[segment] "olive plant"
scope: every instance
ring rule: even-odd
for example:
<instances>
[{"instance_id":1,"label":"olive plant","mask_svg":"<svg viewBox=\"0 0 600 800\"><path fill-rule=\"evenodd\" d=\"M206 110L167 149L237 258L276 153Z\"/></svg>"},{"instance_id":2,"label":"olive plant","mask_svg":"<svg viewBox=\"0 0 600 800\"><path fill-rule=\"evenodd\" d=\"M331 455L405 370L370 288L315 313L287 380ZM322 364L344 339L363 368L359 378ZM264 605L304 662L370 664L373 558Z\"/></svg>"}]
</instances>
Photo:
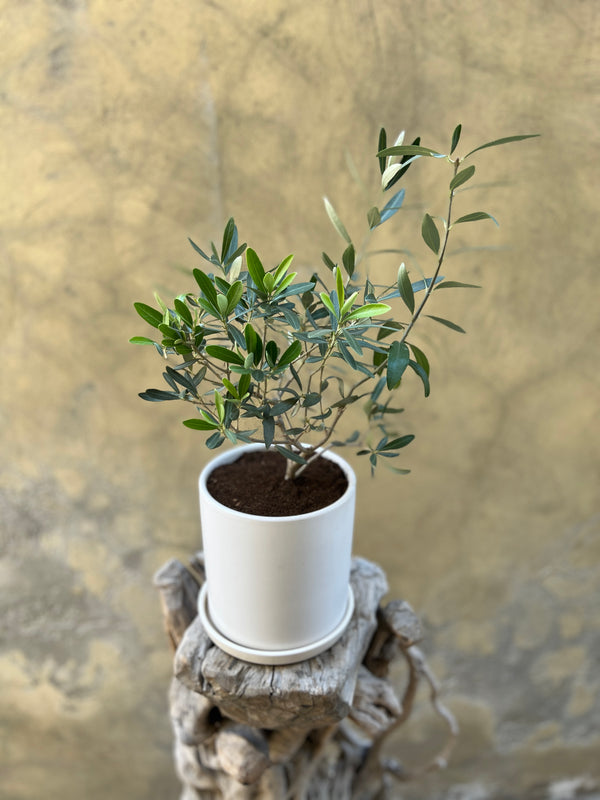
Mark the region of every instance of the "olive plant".
<instances>
[{"instance_id":1,"label":"olive plant","mask_svg":"<svg viewBox=\"0 0 600 800\"><path fill-rule=\"evenodd\" d=\"M451 233L459 224L494 219L488 212L474 211L454 218L455 199L461 188L475 175L475 165L464 163L480 150L529 138L533 135L509 136L480 145L462 157L453 156L461 135L460 124L454 129L448 154L421 145L420 138L405 146L403 133L389 147L385 128L380 131L377 154L383 199L366 213L366 236L388 223L403 206L406 188L397 188L411 166L421 158L435 159L449 171L444 183L448 206L444 218L423 214L420 234L432 254L430 275L416 278L402 262L392 283L373 282L361 269L365 248L358 250L329 200L324 198L326 213L345 244L338 260L322 253L325 269L304 281L292 269L293 254L272 267L265 267L255 250L238 241L238 231L233 218L226 223L220 250L212 243L209 255L190 239L194 251L209 266L192 269L197 288L177 296L169 307L155 294L158 309L142 302L134 303L137 313L159 333L156 339L134 336L132 343L154 346L166 363L163 375L167 388L145 390L139 397L152 402L180 400L191 405L197 413L182 424L207 435L206 446L214 450L228 440L231 444L260 442L277 449L287 460L286 479L293 479L324 447L356 445L359 455L368 455L373 470L381 460L401 475L409 470L394 468L390 462L415 436L398 432L394 422L400 410L392 401L409 372L421 382L426 397L430 392L430 370L427 355L412 341L417 321L425 316L456 331L465 332L446 318L423 313L435 291L450 288L479 288L443 277L442 270ZM360 401L366 417L363 429L340 441L333 438L347 409Z\"/></svg>"}]
</instances>

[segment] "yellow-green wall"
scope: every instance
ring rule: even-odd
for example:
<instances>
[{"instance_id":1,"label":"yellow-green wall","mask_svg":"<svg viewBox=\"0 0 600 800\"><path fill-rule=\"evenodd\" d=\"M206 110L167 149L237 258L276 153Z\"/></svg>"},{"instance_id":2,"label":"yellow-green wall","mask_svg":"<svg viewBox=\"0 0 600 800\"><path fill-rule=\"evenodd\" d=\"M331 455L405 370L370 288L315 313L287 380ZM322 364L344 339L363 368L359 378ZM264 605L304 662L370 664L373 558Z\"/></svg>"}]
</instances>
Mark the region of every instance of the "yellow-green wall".
<instances>
[{"instance_id":1,"label":"yellow-green wall","mask_svg":"<svg viewBox=\"0 0 600 800\"><path fill-rule=\"evenodd\" d=\"M152 301L153 288L169 296L192 287L182 271L198 265L186 236L206 245L233 214L244 237L270 262L291 252L306 271L341 245L323 210L321 197L327 193L350 229L360 231L364 202L347 171L347 150L364 180L376 175L375 146L380 125L443 148L458 121L464 126L462 151L498 136L539 131L543 138L479 154L480 186L462 197L467 212L481 206L500 220L466 229L460 244L486 246L448 260L448 277L484 285L479 292L440 293L436 310L467 328L466 338L430 323L420 333L432 363L433 391L425 402L417 385L405 387L403 427L418 436L401 461L413 471L406 479L383 473L372 483L362 460L352 459L361 478L355 551L386 566L393 594L412 602L428 629L424 648L445 683L445 695L464 732L449 771L415 790L418 798L460 783L520 792L539 782L599 772L600 507L598 325L598 4L590 0L575 2L309 1L1 0L0 31L2 342L1 423L0 794L12 800L176 797L165 696L171 666L151 574L170 556L185 557L200 546L195 477L207 458L201 436L182 428L179 408L143 404L136 393L157 383L160 363L150 348L133 348L127 338L147 331L131 309L134 300ZM421 211L442 212L433 164L413 168L412 192L394 246L410 246L426 270L430 264L417 232ZM395 756L426 759L436 728L423 705L396 744ZM394 275L397 261L380 266Z\"/></svg>"}]
</instances>

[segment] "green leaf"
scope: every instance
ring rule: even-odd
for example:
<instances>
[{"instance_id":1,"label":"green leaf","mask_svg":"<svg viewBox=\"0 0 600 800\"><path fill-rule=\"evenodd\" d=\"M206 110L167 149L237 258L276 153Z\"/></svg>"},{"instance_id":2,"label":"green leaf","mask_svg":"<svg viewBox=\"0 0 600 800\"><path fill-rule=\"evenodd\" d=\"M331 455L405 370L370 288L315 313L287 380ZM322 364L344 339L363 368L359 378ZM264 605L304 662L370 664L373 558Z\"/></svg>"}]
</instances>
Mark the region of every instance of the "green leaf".
<instances>
[{"instance_id":1,"label":"green leaf","mask_svg":"<svg viewBox=\"0 0 600 800\"><path fill-rule=\"evenodd\" d=\"M353 403L360 399L360 395L353 395L342 398L336 402L331 404L330 408L341 408Z\"/></svg>"},{"instance_id":2,"label":"green leaf","mask_svg":"<svg viewBox=\"0 0 600 800\"><path fill-rule=\"evenodd\" d=\"M264 443L268 449L272 444L275 432L275 420L271 417L265 417L262 422Z\"/></svg>"},{"instance_id":3,"label":"green leaf","mask_svg":"<svg viewBox=\"0 0 600 800\"><path fill-rule=\"evenodd\" d=\"M275 368L277 364L277 360L279 352L279 347L273 339L267 342L265 349L265 355L268 363L271 368Z\"/></svg>"},{"instance_id":4,"label":"green leaf","mask_svg":"<svg viewBox=\"0 0 600 800\"><path fill-rule=\"evenodd\" d=\"M382 303L370 303L349 312L345 318L345 321L347 321L375 316L389 311L391 307Z\"/></svg>"},{"instance_id":5,"label":"green leaf","mask_svg":"<svg viewBox=\"0 0 600 800\"><path fill-rule=\"evenodd\" d=\"M539 137L541 134L534 134L532 135L519 135L506 137L495 140L477 147L464 156L463 160L479 150L512 142L521 141L526 139Z\"/></svg>"},{"instance_id":6,"label":"green leaf","mask_svg":"<svg viewBox=\"0 0 600 800\"><path fill-rule=\"evenodd\" d=\"M410 167L414 160L415 159L407 155L402 157L400 164L401 168L398 172L394 170L393 176L387 178L384 189L387 191L395 185L402 177ZM421 140L420 137L416 137L412 143L412 146L418 146ZM402 132L401 137L402 141L397 141L397 144L402 144L404 136L404 132Z\"/></svg>"},{"instance_id":7,"label":"green leaf","mask_svg":"<svg viewBox=\"0 0 600 800\"><path fill-rule=\"evenodd\" d=\"M277 285L280 283L292 262L295 255L291 254L285 258L281 261L274 273L275 285Z\"/></svg>"},{"instance_id":8,"label":"green leaf","mask_svg":"<svg viewBox=\"0 0 600 800\"><path fill-rule=\"evenodd\" d=\"M380 222L383 223L393 216L401 207L403 203L405 195L405 189L402 188L387 202L381 212Z\"/></svg>"},{"instance_id":9,"label":"green leaf","mask_svg":"<svg viewBox=\"0 0 600 800\"><path fill-rule=\"evenodd\" d=\"M183 425L191 429L206 431L210 430L214 430L219 427L214 423L209 422L206 420L194 419L183 420Z\"/></svg>"},{"instance_id":10,"label":"green leaf","mask_svg":"<svg viewBox=\"0 0 600 800\"><path fill-rule=\"evenodd\" d=\"M264 285L263 280L265 273L264 267L255 251L251 248L247 248L246 255L247 267L252 280L259 290L264 291Z\"/></svg>"},{"instance_id":11,"label":"green leaf","mask_svg":"<svg viewBox=\"0 0 600 800\"><path fill-rule=\"evenodd\" d=\"M190 311L186 304L177 297L174 301L174 306L176 311L181 318L185 323L191 327L193 326L193 319Z\"/></svg>"},{"instance_id":12,"label":"green leaf","mask_svg":"<svg viewBox=\"0 0 600 800\"><path fill-rule=\"evenodd\" d=\"M424 315L453 330L461 333L465 333L465 330L456 324L446 319L439 317L431 315Z\"/></svg>"},{"instance_id":13,"label":"green leaf","mask_svg":"<svg viewBox=\"0 0 600 800\"><path fill-rule=\"evenodd\" d=\"M323 198L326 211L334 227L341 237L349 244L352 244L351 239L347 231L327 197Z\"/></svg>"},{"instance_id":14,"label":"green leaf","mask_svg":"<svg viewBox=\"0 0 600 800\"><path fill-rule=\"evenodd\" d=\"M159 402L180 399L178 393L155 389L149 389L142 393L139 393L139 397L147 401L154 402Z\"/></svg>"},{"instance_id":15,"label":"green leaf","mask_svg":"<svg viewBox=\"0 0 600 800\"><path fill-rule=\"evenodd\" d=\"M429 157L439 157L443 155L438 152L433 150L430 148L418 145L402 145L385 148L377 153L378 157L382 157L402 155L412 156L417 155Z\"/></svg>"},{"instance_id":16,"label":"green leaf","mask_svg":"<svg viewBox=\"0 0 600 800\"><path fill-rule=\"evenodd\" d=\"M355 266L355 248L351 243L344 251L342 258L343 265L348 276L351 277L354 272ZM342 299L339 304L342 305L343 301Z\"/></svg>"},{"instance_id":17,"label":"green leaf","mask_svg":"<svg viewBox=\"0 0 600 800\"><path fill-rule=\"evenodd\" d=\"M461 133L462 127L459 123L454 130L452 136L450 154L451 155L454 151L459 141Z\"/></svg>"},{"instance_id":18,"label":"green leaf","mask_svg":"<svg viewBox=\"0 0 600 800\"><path fill-rule=\"evenodd\" d=\"M428 247L436 254L438 254L440 246L440 236L433 218L426 212L423 219L421 232L424 240Z\"/></svg>"},{"instance_id":19,"label":"green leaf","mask_svg":"<svg viewBox=\"0 0 600 800\"><path fill-rule=\"evenodd\" d=\"M225 408L223 400L218 390L215 387L213 395L214 402L217 413L218 418L221 423L223 423L225 416Z\"/></svg>"},{"instance_id":20,"label":"green leaf","mask_svg":"<svg viewBox=\"0 0 600 800\"><path fill-rule=\"evenodd\" d=\"M225 262L226 257L228 254L231 244L233 240L235 230L235 226L234 219L231 217L228 221L224 230L221 253L221 262Z\"/></svg>"},{"instance_id":21,"label":"green leaf","mask_svg":"<svg viewBox=\"0 0 600 800\"><path fill-rule=\"evenodd\" d=\"M386 377L387 387L390 391L397 386L401 380L402 376L408 365L410 356L407 344L394 341L390 347L388 354L387 372Z\"/></svg>"},{"instance_id":22,"label":"green leaf","mask_svg":"<svg viewBox=\"0 0 600 800\"><path fill-rule=\"evenodd\" d=\"M384 445L383 447L377 448L378 452L383 452L400 449L407 446L409 444L414 440L415 436L411 434L396 438L389 442Z\"/></svg>"},{"instance_id":23,"label":"green leaf","mask_svg":"<svg viewBox=\"0 0 600 800\"><path fill-rule=\"evenodd\" d=\"M405 265L403 262L399 267L397 283L400 296L412 314L414 313L415 304L413 288Z\"/></svg>"},{"instance_id":24,"label":"green leaf","mask_svg":"<svg viewBox=\"0 0 600 800\"><path fill-rule=\"evenodd\" d=\"M208 448L212 450L217 448L221 446L221 444L225 441L225 437L219 432L216 432L207 439L205 443Z\"/></svg>"},{"instance_id":25,"label":"green leaf","mask_svg":"<svg viewBox=\"0 0 600 800\"><path fill-rule=\"evenodd\" d=\"M379 152L385 149L387 144L387 136L385 128L382 127L379 134L378 145L378 152ZM379 164L381 175L385 171L386 165L386 158L381 156L379 158Z\"/></svg>"},{"instance_id":26,"label":"green leaf","mask_svg":"<svg viewBox=\"0 0 600 800\"><path fill-rule=\"evenodd\" d=\"M367 218L370 230L372 230L380 224L381 220L381 216L379 210L375 205L368 211Z\"/></svg>"},{"instance_id":27,"label":"green leaf","mask_svg":"<svg viewBox=\"0 0 600 800\"><path fill-rule=\"evenodd\" d=\"M490 219L498 226L500 225L495 218L486 212L475 212L465 215L454 221L453 225L461 223Z\"/></svg>"},{"instance_id":28,"label":"green leaf","mask_svg":"<svg viewBox=\"0 0 600 800\"><path fill-rule=\"evenodd\" d=\"M232 397L237 400L239 399L239 394L233 383L226 378L222 378L222 383Z\"/></svg>"},{"instance_id":29,"label":"green leaf","mask_svg":"<svg viewBox=\"0 0 600 800\"><path fill-rule=\"evenodd\" d=\"M430 366L427 358L424 352L419 348L411 343L410 347L412 351L416 361L419 366L423 369L428 377L430 373Z\"/></svg>"},{"instance_id":30,"label":"green leaf","mask_svg":"<svg viewBox=\"0 0 600 800\"><path fill-rule=\"evenodd\" d=\"M188 240L196 252L207 261L211 263L213 263L212 259L197 245L188 237Z\"/></svg>"},{"instance_id":31,"label":"green leaf","mask_svg":"<svg viewBox=\"0 0 600 800\"><path fill-rule=\"evenodd\" d=\"M457 173L452 180L449 187L451 192L455 190L460 186L465 183L474 175L476 166L472 165Z\"/></svg>"},{"instance_id":32,"label":"green leaf","mask_svg":"<svg viewBox=\"0 0 600 800\"><path fill-rule=\"evenodd\" d=\"M130 338L128 342L140 345L156 345L156 343L151 339L147 337L139 336L135 336Z\"/></svg>"},{"instance_id":33,"label":"green leaf","mask_svg":"<svg viewBox=\"0 0 600 800\"><path fill-rule=\"evenodd\" d=\"M434 290L446 288L481 288L481 286L472 284L455 281L444 281L435 285Z\"/></svg>"},{"instance_id":34,"label":"green leaf","mask_svg":"<svg viewBox=\"0 0 600 800\"><path fill-rule=\"evenodd\" d=\"M336 290L338 301L340 308L343 306L345 298L345 291L343 278L342 271L337 267L335 272L336 286Z\"/></svg>"},{"instance_id":35,"label":"green leaf","mask_svg":"<svg viewBox=\"0 0 600 800\"><path fill-rule=\"evenodd\" d=\"M326 292L320 292L319 296L323 304L328 310L332 314L337 318L336 310L329 296Z\"/></svg>"},{"instance_id":36,"label":"green leaf","mask_svg":"<svg viewBox=\"0 0 600 800\"><path fill-rule=\"evenodd\" d=\"M228 363L244 366L244 359L237 353L219 345L207 345L205 349L206 354L212 357Z\"/></svg>"},{"instance_id":37,"label":"green leaf","mask_svg":"<svg viewBox=\"0 0 600 800\"><path fill-rule=\"evenodd\" d=\"M282 354L277 365L278 369L287 366L297 358L299 357L302 351L302 345L300 341L294 341L289 346Z\"/></svg>"},{"instance_id":38,"label":"green leaf","mask_svg":"<svg viewBox=\"0 0 600 800\"><path fill-rule=\"evenodd\" d=\"M227 314L232 313L244 294L244 287L242 281L235 281L227 293Z\"/></svg>"},{"instance_id":39,"label":"green leaf","mask_svg":"<svg viewBox=\"0 0 600 800\"><path fill-rule=\"evenodd\" d=\"M421 379L423 383L425 397L428 397L430 393L430 386L428 373L425 370L421 365L415 361L410 360L409 365L413 370Z\"/></svg>"},{"instance_id":40,"label":"green leaf","mask_svg":"<svg viewBox=\"0 0 600 800\"><path fill-rule=\"evenodd\" d=\"M193 271L193 275L201 290L204 295L215 308L217 303L217 293L212 281L202 270L195 268Z\"/></svg>"},{"instance_id":41,"label":"green leaf","mask_svg":"<svg viewBox=\"0 0 600 800\"><path fill-rule=\"evenodd\" d=\"M328 253L323 252L322 255L322 259L324 263L327 267L329 269L332 271L335 269L336 265L332 260L327 254Z\"/></svg>"},{"instance_id":42,"label":"green leaf","mask_svg":"<svg viewBox=\"0 0 600 800\"><path fill-rule=\"evenodd\" d=\"M276 450L287 459L303 465L306 464L306 461L301 455L290 449L280 445L276 445Z\"/></svg>"},{"instance_id":43,"label":"green leaf","mask_svg":"<svg viewBox=\"0 0 600 800\"><path fill-rule=\"evenodd\" d=\"M340 310L340 317L343 318L351 309L358 295L358 292L354 292L345 300Z\"/></svg>"},{"instance_id":44,"label":"green leaf","mask_svg":"<svg viewBox=\"0 0 600 800\"><path fill-rule=\"evenodd\" d=\"M139 316L152 326L156 328L163 322L163 315L157 310L142 302L134 302L134 307Z\"/></svg>"}]
</instances>

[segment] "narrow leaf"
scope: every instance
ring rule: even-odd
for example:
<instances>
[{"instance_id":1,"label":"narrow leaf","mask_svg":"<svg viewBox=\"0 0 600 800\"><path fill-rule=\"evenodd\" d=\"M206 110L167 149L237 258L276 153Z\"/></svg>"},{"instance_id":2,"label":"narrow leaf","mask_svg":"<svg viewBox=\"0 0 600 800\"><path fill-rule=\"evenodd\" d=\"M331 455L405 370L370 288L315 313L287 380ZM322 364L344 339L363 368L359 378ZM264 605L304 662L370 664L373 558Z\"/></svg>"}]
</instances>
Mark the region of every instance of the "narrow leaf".
<instances>
[{"instance_id":1,"label":"narrow leaf","mask_svg":"<svg viewBox=\"0 0 600 800\"><path fill-rule=\"evenodd\" d=\"M443 281L434 287L436 291L443 288L481 288L481 286L473 284L466 283L455 281Z\"/></svg>"},{"instance_id":2,"label":"narrow leaf","mask_svg":"<svg viewBox=\"0 0 600 800\"><path fill-rule=\"evenodd\" d=\"M139 316L152 326L156 328L163 322L163 315L157 310L144 303L137 302L134 303L134 307Z\"/></svg>"},{"instance_id":3,"label":"narrow leaf","mask_svg":"<svg viewBox=\"0 0 600 800\"><path fill-rule=\"evenodd\" d=\"M228 363L236 364L242 366L244 365L244 359L237 353L219 345L207 345L205 349L206 354L212 357Z\"/></svg>"},{"instance_id":4,"label":"narrow leaf","mask_svg":"<svg viewBox=\"0 0 600 800\"><path fill-rule=\"evenodd\" d=\"M155 389L149 389L142 393L139 393L139 397L145 400L153 402L159 402L179 399L179 394L175 392L171 392Z\"/></svg>"},{"instance_id":5,"label":"narrow leaf","mask_svg":"<svg viewBox=\"0 0 600 800\"><path fill-rule=\"evenodd\" d=\"M436 254L438 254L440 246L440 237L435 223L432 217L426 213L423 219L421 232L424 240L428 247Z\"/></svg>"},{"instance_id":6,"label":"narrow leaf","mask_svg":"<svg viewBox=\"0 0 600 800\"><path fill-rule=\"evenodd\" d=\"M211 263L213 263L212 259L197 245L188 237L188 240L196 252L203 258Z\"/></svg>"},{"instance_id":7,"label":"narrow leaf","mask_svg":"<svg viewBox=\"0 0 600 800\"><path fill-rule=\"evenodd\" d=\"M424 388L424 393L425 397L428 397L430 393L430 387L429 378L427 373L423 367L418 362L410 360L409 365L417 375L421 378Z\"/></svg>"},{"instance_id":8,"label":"narrow leaf","mask_svg":"<svg viewBox=\"0 0 600 800\"><path fill-rule=\"evenodd\" d=\"M255 285L262 291L264 291L264 285L263 280L265 273L264 267L255 251L251 248L247 248L246 255L246 260L249 273Z\"/></svg>"},{"instance_id":9,"label":"narrow leaf","mask_svg":"<svg viewBox=\"0 0 600 800\"><path fill-rule=\"evenodd\" d=\"M193 275L201 290L205 297L209 300L212 305L216 307L217 301L217 293L212 281L202 270L196 268L193 271Z\"/></svg>"},{"instance_id":10,"label":"narrow leaf","mask_svg":"<svg viewBox=\"0 0 600 800\"><path fill-rule=\"evenodd\" d=\"M342 257L344 268L349 277L351 277L354 271L355 267L355 248L351 243L345 250ZM341 305L343 303L343 299L340 302Z\"/></svg>"},{"instance_id":11,"label":"narrow leaf","mask_svg":"<svg viewBox=\"0 0 600 800\"><path fill-rule=\"evenodd\" d=\"M297 358L298 358L302 351L302 345L300 341L294 341L283 353L277 365L278 369L287 366Z\"/></svg>"},{"instance_id":12,"label":"narrow leaf","mask_svg":"<svg viewBox=\"0 0 600 800\"><path fill-rule=\"evenodd\" d=\"M415 304L413 288L405 265L403 262L399 267L398 278L398 289L401 297L412 314L414 313Z\"/></svg>"},{"instance_id":13,"label":"narrow leaf","mask_svg":"<svg viewBox=\"0 0 600 800\"><path fill-rule=\"evenodd\" d=\"M333 261L327 254L328 253L323 252L322 255L322 259L324 263L327 267L329 269L332 271L335 269L336 265Z\"/></svg>"},{"instance_id":14,"label":"narrow leaf","mask_svg":"<svg viewBox=\"0 0 600 800\"><path fill-rule=\"evenodd\" d=\"M534 134L532 135L519 135L506 137L498 139L477 147L464 156L463 160L479 150L512 142L521 141L526 139L539 137L541 134Z\"/></svg>"},{"instance_id":15,"label":"narrow leaf","mask_svg":"<svg viewBox=\"0 0 600 800\"><path fill-rule=\"evenodd\" d=\"M451 155L454 151L460 139L461 132L462 128L461 124L458 124L454 130L452 136L450 154Z\"/></svg>"},{"instance_id":16,"label":"narrow leaf","mask_svg":"<svg viewBox=\"0 0 600 800\"><path fill-rule=\"evenodd\" d=\"M378 147L378 152L379 152L385 149L387 144L387 136L385 128L382 127L379 134ZM379 164L381 175L385 171L386 165L386 158L379 156Z\"/></svg>"},{"instance_id":17,"label":"narrow leaf","mask_svg":"<svg viewBox=\"0 0 600 800\"><path fill-rule=\"evenodd\" d=\"M473 212L463 216L456 220L453 225L461 223L490 219L498 226L500 225L493 216L486 212Z\"/></svg>"},{"instance_id":18,"label":"narrow leaf","mask_svg":"<svg viewBox=\"0 0 600 800\"><path fill-rule=\"evenodd\" d=\"M349 244L352 244L351 239L347 231L327 197L323 198L326 211L334 227L341 237Z\"/></svg>"},{"instance_id":19,"label":"narrow leaf","mask_svg":"<svg viewBox=\"0 0 600 800\"><path fill-rule=\"evenodd\" d=\"M337 318L335 308L329 296L326 292L320 292L319 296L323 304L328 310L332 314Z\"/></svg>"},{"instance_id":20,"label":"narrow leaf","mask_svg":"<svg viewBox=\"0 0 600 800\"><path fill-rule=\"evenodd\" d=\"M465 333L465 330L456 324L446 319L439 317L431 315L424 315L453 330L461 333Z\"/></svg>"},{"instance_id":21,"label":"narrow leaf","mask_svg":"<svg viewBox=\"0 0 600 800\"><path fill-rule=\"evenodd\" d=\"M389 311L391 307L386 304L380 303L371 303L353 310L346 316L345 320L348 321L355 319L360 319L375 316Z\"/></svg>"},{"instance_id":22,"label":"narrow leaf","mask_svg":"<svg viewBox=\"0 0 600 800\"><path fill-rule=\"evenodd\" d=\"M380 224L381 220L381 216L378 208L375 206L368 211L367 218L370 230L372 230Z\"/></svg>"},{"instance_id":23,"label":"narrow leaf","mask_svg":"<svg viewBox=\"0 0 600 800\"><path fill-rule=\"evenodd\" d=\"M269 448L272 444L275 432L275 420L271 417L265 417L262 422L264 442L266 447Z\"/></svg>"},{"instance_id":24,"label":"narrow leaf","mask_svg":"<svg viewBox=\"0 0 600 800\"><path fill-rule=\"evenodd\" d=\"M183 420L183 425L191 429L206 431L210 430L214 430L218 428L218 425L207 421L208 420L194 419Z\"/></svg>"},{"instance_id":25,"label":"narrow leaf","mask_svg":"<svg viewBox=\"0 0 600 800\"><path fill-rule=\"evenodd\" d=\"M462 170L456 174L450 183L450 191L453 191L460 186L465 183L474 175L476 166L472 165Z\"/></svg>"},{"instance_id":26,"label":"narrow leaf","mask_svg":"<svg viewBox=\"0 0 600 800\"><path fill-rule=\"evenodd\" d=\"M405 195L405 189L403 188L394 195L386 204L382 210L380 222L383 223L393 216L401 207L403 203Z\"/></svg>"},{"instance_id":27,"label":"narrow leaf","mask_svg":"<svg viewBox=\"0 0 600 800\"><path fill-rule=\"evenodd\" d=\"M235 226L234 219L230 218L228 221L224 230L221 253L221 262L225 262L226 257L228 254L234 236Z\"/></svg>"},{"instance_id":28,"label":"narrow leaf","mask_svg":"<svg viewBox=\"0 0 600 800\"><path fill-rule=\"evenodd\" d=\"M419 348L411 343L410 347L412 351L416 361L419 366L423 369L428 377L430 373L430 366L427 358L424 352Z\"/></svg>"},{"instance_id":29,"label":"narrow leaf","mask_svg":"<svg viewBox=\"0 0 600 800\"><path fill-rule=\"evenodd\" d=\"M151 339L147 337L139 336L135 336L130 338L128 342L140 345L156 345L156 343Z\"/></svg>"},{"instance_id":30,"label":"narrow leaf","mask_svg":"<svg viewBox=\"0 0 600 800\"><path fill-rule=\"evenodd\" d=\"M383 157L401 155L413 156L414 155L439 157L444 155L430 148L418 145L399 145L386 148L378 152L378 157Z\"/></svg>"},{"instance_id":31,"label":"narrow leaf","mask_svg":"<svg viewBox=\"0 0 600 800\"><path fill-rule=\"evenodd\" d=\"M174 306L176 311L186 324L192 327L193 325L193 321L191 313L189 309L186 304L182 301L177 298L174 301Z\"/></svg>"},{"instance_id":32,"label":"narrow leaf","mask_svg":"<svg viewBox=\"0 0 600 800\"><path fill-rule=\"evenodd\" d=\"M399 383L408 365L410 356L407 344L396 341L391 344L388 354L388 360L386 377L387 387L390 390L396 387Z\"/></svg>"},{"instance_id":33,"label":"narrow leaf","mask_svg":"<svg viewBox=\"0 0 600 800\"><path fill-rule=\"evenodd\" d=\"M379 452L383 452L400 449L406 446L411 443L415 439L414 435L410 434L396 438L391 441L387 443L382 447L377 449Z\"/></svg>"}]
</instances>

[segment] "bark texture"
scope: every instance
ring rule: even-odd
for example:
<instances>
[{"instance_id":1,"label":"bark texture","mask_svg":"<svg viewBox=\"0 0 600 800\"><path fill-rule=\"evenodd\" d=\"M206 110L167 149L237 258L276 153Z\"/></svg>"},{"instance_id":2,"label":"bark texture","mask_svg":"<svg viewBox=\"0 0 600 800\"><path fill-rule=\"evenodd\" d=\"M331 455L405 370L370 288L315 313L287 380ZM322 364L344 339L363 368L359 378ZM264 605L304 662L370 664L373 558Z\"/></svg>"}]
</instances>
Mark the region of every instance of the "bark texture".
<instances>
[{"instance_id":1,"label":"bark texture","mask_svg":"<svg viewBox=\"0 0 600 800\"><path fill-rule=\"evenodd\" d=\"M175 650L174 675L169 694L171 719L175 738L174 755L177 774L183 785L180 800L301 800L383 800L392 779L407 780L421 772L444 767L458 732L454 718L439 700L437 684L416 644L422 635L419 621L407 602L393 601L381 608L380 603L387 590L387 581L380 567L359 557L353 560L351 578L356 607L351 623L341 639L324 654L297 664L276 667L248 664L226 654L211 642L197 617L195 603L203 577L202 554L195 555L188 568L172 559L154 577L160 591L167 635ZM432 703L450 731L442 752L418 771L381 757L381 748L388 734L409 718L420 678L429 684ZM387 677L391 661L404 657L408 666L408 681L401 698Z\"/></svg>"}]
</instances>

